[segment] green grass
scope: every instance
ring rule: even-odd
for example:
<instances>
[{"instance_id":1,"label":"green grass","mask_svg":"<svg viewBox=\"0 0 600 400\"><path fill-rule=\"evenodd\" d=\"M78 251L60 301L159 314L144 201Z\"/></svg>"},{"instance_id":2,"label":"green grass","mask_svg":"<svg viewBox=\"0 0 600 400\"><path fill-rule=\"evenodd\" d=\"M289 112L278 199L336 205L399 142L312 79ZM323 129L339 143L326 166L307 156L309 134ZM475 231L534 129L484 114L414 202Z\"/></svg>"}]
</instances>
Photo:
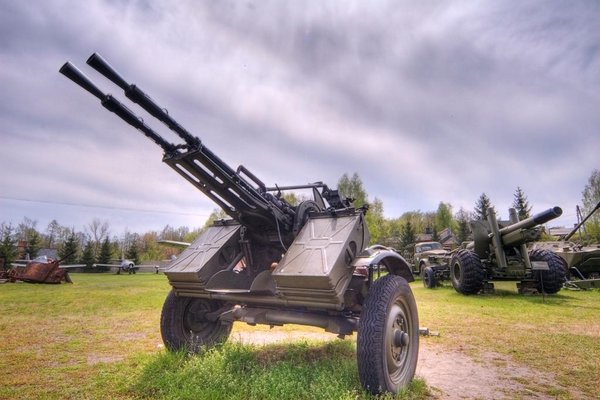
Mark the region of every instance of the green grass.
<instances>
[{"instance_id":1,"label":"green grass","mask_svg":"<svg viewBox=\"0 0 600 400\"><path fill-rule=\"evenodd\" d=\"M74 285L37 285L21 283L0 285L0 399L156 399L369 399L360 387L356 366L354 340L323 342L299 342L261 346L231 343L196 356L169 353L163 349L159 331L160 308L170 288L164 275L145 274L127 275L72 274ZM497 295L461 296L450 287L427 290L417 282L412 285L418 303L421 325L440 332L440 337L423 338L423 342L451 350L459 350L477 359L484 359L487 352L499 353L527 367L553 374L557 381L544 385L521 382L532 392L551 398L571 398L571 392L594 398L600 390L600 291L577 292L565 291L549 297L516 295L513 283L497 284ZM424 399L430 395L425 381L417 380L397 398ZM269 329L236 324L234 332ZM277 330L293 330L299 327L287 326Z\"/></svg>"}]
</instances>

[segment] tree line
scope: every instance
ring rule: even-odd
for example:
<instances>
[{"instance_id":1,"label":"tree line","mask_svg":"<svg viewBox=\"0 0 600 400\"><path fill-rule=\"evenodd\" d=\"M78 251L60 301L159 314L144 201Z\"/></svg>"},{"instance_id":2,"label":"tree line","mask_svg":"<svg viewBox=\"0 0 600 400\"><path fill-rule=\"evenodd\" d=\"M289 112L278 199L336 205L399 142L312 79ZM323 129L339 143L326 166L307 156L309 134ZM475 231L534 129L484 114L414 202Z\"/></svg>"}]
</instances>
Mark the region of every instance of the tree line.
<instances>
[{"instance_id":1,"label":"tree line","mask_svg":"<svg viewBox=\"0 0 600 400\"><path fill-rule=\"evenodd\" d=\"M167 225L160 231L150 231L143 234L126 231L120 236L112 235L109 221L96 219L85 225L82 231L78 231L74 228L62 225L55 220L51 221L44 230L39 228L37 221L25 217L22 222L15 226L4 222L0 223L0 258L8 265L15 260L37 257L41 249L52 249L57 251L58 258L63 260L63 264L85 264L84 270L102 272L111 267L93 267L94 264L109 264L122 259L132 260L137 264L150 260L156 261L170 258L178 250L160 244L158 240L168 240L192 242L202 229L192 230L184 226L178 228Z\"/></svg>"},{"instance_id":2,"label":"tree line","mask_svg":"<svg viewBox=\"0 0 600 400\"><path fill-rule=\"evenodd\" d=\"M8 264L14 260L24 258L27 254L33 259L42 248L57 249L59 258L64 259L65 264L82 263L88 270L101 271L108 268L91 268L94 263L108 264L112 261L124 258L131 260L138 264L145 261L169 259L178 250L160 244L159 240L191 242L217 219L228 218L221 209L214 209L203 227L193 229L183 226L177 228L167 225L160 231L151 231L144 233L135 233L127 231L119 237L111 235L110 222L96 219L85 225L82 232L60 224L54 219L44 230L39 229L36 221L26 217L17 226L0 222L0 257ZM342 196L353 199L353 206L360 207L368 203L368 210L365 218L371 235L371 243L378 243L401 249L415 242L417 234L428 233L435 242L443 231L451 232L458 244L470 239L470 220L487 219L488 209L494 206L486 193L482 193L476 201L473 210L467 210L461 207L455 213L451 203L440 201L436 211L423 212L419 210L406 212L397 218L385 218L383 202L376 197L370 200L358 172L350 176L346 173L339 179L337 188ZM582 209L585 216L600 202L600 170L594 170L582 192ZM523 189L516 187L512 206L516 209L520 220L530 217L532 208ZM592 216L585 225L586 236L589 242L600 243L600 212ZM289 192L284 196L293 206L306 199Z\"/></svg>"}]
</instances>

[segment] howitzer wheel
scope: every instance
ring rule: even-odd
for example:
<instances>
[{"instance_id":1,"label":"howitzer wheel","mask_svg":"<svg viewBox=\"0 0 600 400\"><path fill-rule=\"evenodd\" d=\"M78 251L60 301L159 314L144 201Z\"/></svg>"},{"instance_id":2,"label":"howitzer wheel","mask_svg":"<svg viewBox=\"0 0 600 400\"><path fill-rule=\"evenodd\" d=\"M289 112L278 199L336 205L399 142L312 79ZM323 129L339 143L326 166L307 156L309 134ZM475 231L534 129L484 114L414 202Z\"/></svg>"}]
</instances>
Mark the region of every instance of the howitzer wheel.
<instances>
[{"instance_id":1,"label":"howitzer wheel","mask_svg":"<svg viewBox=\"0 0 600 400\"><path fill-rule=\"evenodd\" d=\"M357 361L360 380L364 388L372 394L387 392L397 393L399 389L408 385L413 378L416 368L419 346L419 327L416 303L409 285L405 279L395 275L389 274L379 279L374 282L364 303L359 323L357 339Z\"/></svg>"},{"instance_id":2,"label":"howitzer wheel","mask_svg":"<svg viewBox=\"0 0 600 400\"><path fill-rule=\"evenodd\" d=\"M529 255L531 261L542 261L548 264L548 270L533 270L533 277L536 282L536 288L541 293L553 294L558 292L562 287L566 280L566 271L563 260L557 255L551 251L540 249L535 249L530 252Z\"/></svg>"},{"instance_id":3,"label":"howitzer wheel","mask_svg":"<svg viewBox=\"0 0 600 400\"><path fill-rule=\"evenodd\" d=\"M422 273L422 277L423 283L425 288L431 289L437 287L438 285L438 281L435 275L435 272L432 267L428 266L423 269Z\"/></svg>"},{"instance_id":4,"label":"howitzer wheel","mask_svg":"<svg viewBox=\"0 0 600 400\"><path fill-rule=\"evenodd\" d=\"M198 352L202 348L208 348L226 341L232 329L232 323L226 323L219 321L210 321L204 316L208 313L215 311L221 307L222 303L217 301L206 299L176 296L175 292L171 290L164 303L161 315L161 336L166 347L172 351L184 350L194 352Z\"/></svg>"},{"instance_id":5,"label":"howitzer wheel","mask_svg":"<svg viewBox=\"0 0 600 400\"><path fill-rule=\"evenodd\" d=\"M453 286L457 292L467 295L477 293L484 287L485 272L479 256L475 252L465 249L461 249L452 256L450 264L450 273Z\"/></svg>"}]
</instances>

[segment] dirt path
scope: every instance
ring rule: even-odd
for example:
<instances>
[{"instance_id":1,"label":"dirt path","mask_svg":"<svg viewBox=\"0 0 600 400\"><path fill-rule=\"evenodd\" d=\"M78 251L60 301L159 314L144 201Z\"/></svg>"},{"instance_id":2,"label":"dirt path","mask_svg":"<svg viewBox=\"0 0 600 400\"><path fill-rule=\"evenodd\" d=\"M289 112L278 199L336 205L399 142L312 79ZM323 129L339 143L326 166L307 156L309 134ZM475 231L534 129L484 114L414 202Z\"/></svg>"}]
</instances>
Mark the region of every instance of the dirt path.
<instances>
[{"instance_id":1,"label":"dirt path","mask_svg":"<svg viewBox=\"0 0 600 400\"><path fill-rule=\"evenodd\" d=\"M449 351L434 342L435 338L422 338L420 346L419 358L416 375L424 379L430 388L435 399L512 399L517 398L540 399L555 398L539 392L538 388L553 386L554 380L550 374L532 370L513 362L506 357L490 352L478 355L478 359L474 359L458 351ZM337 340L335 335L325 333L308 331L258 331L234 333L232 339L247 343L257 344L261 345L302 339L311 340Z\"/></svg>"}]
</instances>

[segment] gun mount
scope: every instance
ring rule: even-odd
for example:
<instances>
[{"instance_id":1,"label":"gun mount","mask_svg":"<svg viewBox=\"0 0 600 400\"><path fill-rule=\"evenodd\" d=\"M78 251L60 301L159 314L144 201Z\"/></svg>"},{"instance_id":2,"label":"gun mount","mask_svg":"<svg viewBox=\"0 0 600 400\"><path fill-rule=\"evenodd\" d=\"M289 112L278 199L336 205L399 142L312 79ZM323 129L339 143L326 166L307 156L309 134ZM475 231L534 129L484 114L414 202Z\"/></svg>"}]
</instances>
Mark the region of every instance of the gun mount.
<instances>
[{"instance_id":1,"label":"gun mount","mask_svg":"<svg viewBox=\"0 0 600 400\"><path fill-rule=\"evenodd\" d=\"M98 54L93 54L86 62L123 90L126 97L163 123L184 141L179 144L170 143L112 95L105 93L71 63L64 63L60 72L100 100L103 106L156 143L164 152L163 161L225 211L231 219L219 221L205 231L164 270L172 289L164 303L161 316L161 333L167 349L198 351L226 340L235 320L253 324L282 325L288 323L318 326L341 336L357 332L358 348L357 355L359 374L363 386L372 393L396 392L413 378L417 362L419 334L416 304L408 283L413 279L408 263L392 249L377 245L369 247L369 234L364 217L368 207L352 208L350 199L342 199L337 191L320 182L306 185L268 187L243 165L234 170L210 150L137 86L128 82ZM281 195L281 191L307 189L312 191L313 198L292 206ZM381 269L390 272L379 279Z\"/></svg>"}]
</instances>

